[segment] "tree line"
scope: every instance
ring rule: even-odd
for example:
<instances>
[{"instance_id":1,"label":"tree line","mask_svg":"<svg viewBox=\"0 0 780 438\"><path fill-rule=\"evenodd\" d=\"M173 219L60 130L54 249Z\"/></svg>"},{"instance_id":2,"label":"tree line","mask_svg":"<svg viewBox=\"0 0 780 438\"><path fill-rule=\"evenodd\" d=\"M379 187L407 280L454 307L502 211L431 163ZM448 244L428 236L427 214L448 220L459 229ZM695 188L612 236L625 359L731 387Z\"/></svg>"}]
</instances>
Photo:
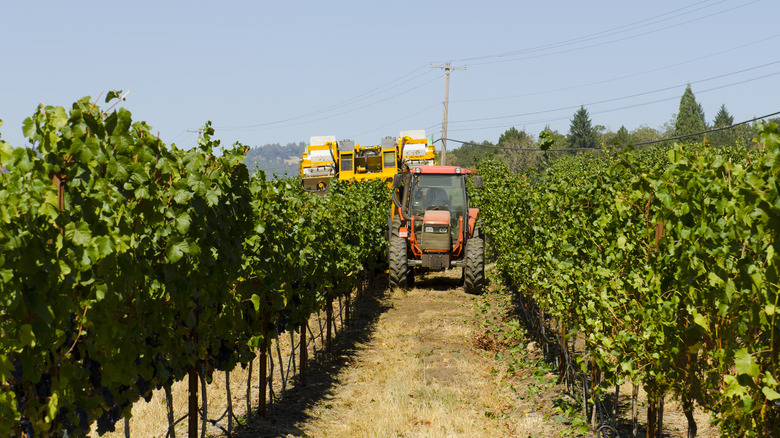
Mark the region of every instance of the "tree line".
<instances>
[{"instance_id":1,"label":"tree line","mask_svg":"<svg viewBox=\"0 0 780 438\"><path fill-rule=\"evenodd\" d=\"M539 149L540 152L546 149L597 149L603 146L632 145L692 134L715 128L730 126L735 122L734 117L722 103L711 124L707 120L703 109L688 84L681 98L678 110L665 124L658 128L642 125L630 131L622 124L615 132L602 125L594 124L586 108L582 106L572 115L568 132L564 133L554 130L547 124L537 137L526 131L511 127L500 136L497 143L489 141L473 141L449 151L448 164L472 167L486 159L494 159L506 163L511 170L516 173L532 168L546 167L550 161L565 153L531 153L503 148ZM703 143L716 146L749 145L756 134L755 124L746 124L723 130L691 137L685 141ZM777 123L780 118L776 118L769 121Z\"/></svg>"},{"instance_id":2,"label":"tree line","mask_svg":"<svg viewBox=\"0 0 780 438\"><path fill-rule=\"evenodd\" d=\"M281 177L285 175L293 177L297 175L302 152L305 150L306 142L290 142L283 146L278 143L272 143L253 147L249 149L246 155L245 163L251 174L258 170L264 172L267 178L273 178L275 174Z\"/></svg>"}]
</instances>

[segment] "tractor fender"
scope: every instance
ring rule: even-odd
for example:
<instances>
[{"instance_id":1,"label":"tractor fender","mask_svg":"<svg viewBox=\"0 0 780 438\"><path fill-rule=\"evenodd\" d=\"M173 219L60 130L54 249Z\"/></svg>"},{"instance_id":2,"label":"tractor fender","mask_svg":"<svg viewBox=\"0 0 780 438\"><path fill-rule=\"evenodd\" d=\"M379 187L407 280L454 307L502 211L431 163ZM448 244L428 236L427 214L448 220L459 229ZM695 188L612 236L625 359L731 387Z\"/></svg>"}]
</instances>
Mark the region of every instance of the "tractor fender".
<instances>
[{"instance_id":1,"label":"tractor fender","mask_svg":"<svg viewBox=\"0 0 780 438\"><path fill-rule=\"evenodd\" d=\"M479 212L479 208L469 208L468 232L469 237L473 236L475 226L477 221L477 217Z\"/></svg>"}]
</instances>

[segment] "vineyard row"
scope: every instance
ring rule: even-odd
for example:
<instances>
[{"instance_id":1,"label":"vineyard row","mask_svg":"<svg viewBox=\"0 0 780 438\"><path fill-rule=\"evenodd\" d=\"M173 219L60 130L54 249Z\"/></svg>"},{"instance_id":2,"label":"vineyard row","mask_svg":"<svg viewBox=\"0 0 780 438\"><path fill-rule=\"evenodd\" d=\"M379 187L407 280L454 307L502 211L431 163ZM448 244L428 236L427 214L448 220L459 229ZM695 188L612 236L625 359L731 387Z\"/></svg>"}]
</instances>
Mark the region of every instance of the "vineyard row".
<instances>
[{"instance_id":1,"label":"vineyard row","mask_svg":"<svg viewBox=\"0 0 780 438\"><path fill-rule=\"evenodd\" d=\"M624 381L643 386L648 395L648 436L652 436L665 394L679 400L688 420L689 436L694 436L697 427L692 415L695 404L711 413L724 436L774 436L780 428L780 367L780 328L777 323L780 210L780 131L776 124L760 125L760 136L753 144L721 148L688 144L564 157L550 163L545 171L513 176L502 163L484 162L479 169L484 178L484 190L473 195L481 209L484 231L491 236L499 269L520 292L534 301L564 337L585 339L584 367L586 363L601 376L592 394L597 398Z\"/></svg>"},{"instance_id":2,"label":"vineyard row","mask_svg":"<svg viewBox=\"0 0 780 438\"><path fill-rule=\"evenodd\" d=\"M129 111L122 108L109 112L84 97L68 109L43 105L24 122L23 131L34 147L14 148L0 140L0 432L1 436L84 436L95 420L100 433L111 430L119 419L130 414L132 403L189 376L209 378L214 371L231 371L238 363L247 364L273 337L306 324L311 314L330 306L333 300L351 292L384 255L388 192L381 182L335 185L328 197L309 196L297 185L285 180L267 181L261 171L250 176L244 162L247 148L239 144L221 149L207 123L196 147L187 151L163 143L145 122L133 122ZM105 102L119 97L112 92Z\"/></svg>"}]
</instances>

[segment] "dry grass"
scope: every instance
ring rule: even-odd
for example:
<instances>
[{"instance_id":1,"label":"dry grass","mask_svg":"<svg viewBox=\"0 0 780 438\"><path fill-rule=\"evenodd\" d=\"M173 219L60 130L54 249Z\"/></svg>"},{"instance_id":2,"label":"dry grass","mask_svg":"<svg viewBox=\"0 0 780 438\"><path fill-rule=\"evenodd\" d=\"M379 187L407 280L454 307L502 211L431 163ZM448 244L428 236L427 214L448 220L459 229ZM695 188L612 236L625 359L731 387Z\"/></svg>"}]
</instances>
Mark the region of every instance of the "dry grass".
<instances>
[{"instance_id":1,"label":"dry grass","mask_svg":"<svg viewBox=\"0 0 780 438\"><path fill-rule=\"evenodd\" d=\"M168 429L167 410L166 398L163 390L154 391L152 399L148 402L141 400L133 406L130 424L131 437L164 437ZM227 397L224 373L216 373L212 382L207 387L209 418L217 418L227 407ZM249 369L243 369L239 366L230 374L231 392L233 408L236 413L245 413L246 401L246 383ZM172 395L175 419L181 418L187 413L188 393L187 380L175 383L172 387ZM252 390L252 401L255 406L259 394L258 389L257 374L258 360L255 360ZM115 432L103 436L109 437L124 437L124 423L120 421ZM176 431L177 436L186 436L187 419L177 424ZM92 438L98 436L93 424ZM209 433L216 433L216 428L209 429Z\"/></svg>"},{"instance_id":2,"label":"dry grass","mask_svg":"<svg viewBox=\"0 0 780 438\"><path fill-rule=\"evenodd\" d=\"M343 369L338 377L338 389L308 412L311 420L301 427L306 436L348 437L384 437L515 436L519 430L516 424L503 418L503 413L513 409L512 397L506 389L492 359L481 356L471 348L475 317L471 302L474 298L464 294L461 289L435 290L419 288L407 292L396 290L389 297L391 309L380 317L372 338L358 354L357 362Z\"/></svg>"}]
</instances>

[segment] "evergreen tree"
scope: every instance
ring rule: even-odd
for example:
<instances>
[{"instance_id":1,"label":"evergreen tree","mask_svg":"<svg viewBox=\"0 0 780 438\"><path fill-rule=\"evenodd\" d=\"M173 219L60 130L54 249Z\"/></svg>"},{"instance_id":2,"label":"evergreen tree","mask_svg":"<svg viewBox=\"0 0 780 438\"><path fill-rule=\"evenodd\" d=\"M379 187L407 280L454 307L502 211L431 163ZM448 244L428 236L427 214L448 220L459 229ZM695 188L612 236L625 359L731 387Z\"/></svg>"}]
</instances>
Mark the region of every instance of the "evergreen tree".
<instances>
[{"instance_id":1,"label":"evergreen tree","mask_svg":"<svg viewBox=\"0 0 780 438\"><path fill-rule=\"evenodd\" d=\"M734 123L734 119L732 115L727 111L724 103L720 108L715 118L713 123L713 127L721 127L728 126Z\"/></svg>"},{"instance_id":2,"label":"evergreen tree","mask_svg":"<svg viewBox=\"0 0 780 438\"><path fill-rule=\"evenodd\" d=\"M681 98L679 109L675 123L673 136L681 136L703 131L707 129L704 112L702 106L697 102L689 84ZM684 140L694 142L702 140L703 136L688 137Z\"/></svg>"},{"instance_id":3,"label":"evergreen tree","mask_svg":"<svg viewBox=\"0 0 780 438\"><path fill-rule=\"evenodd\" d=\"M717 131L710 134L709 138L713 146L723 146L736 144L737 138L737 132L734 128L726 130ZM734 119L732 115L730 115L724 104L720 108L713 122L713 128L723 127L732 125L734 123Z\"/></svg>"},{"instance_id":4,"label":"evergreen tree","mask_svg":"<svg viewBox=\"0 0 780 438\"><path fill-rule=\"evenodd\" d=\"M569 142L569 147L574 148L597 148L600 144L600 137L598 132L592 125L587 111L582 105L581 108L575 113L571 122L568 138Z\"/></svg>"}]
</instances>

